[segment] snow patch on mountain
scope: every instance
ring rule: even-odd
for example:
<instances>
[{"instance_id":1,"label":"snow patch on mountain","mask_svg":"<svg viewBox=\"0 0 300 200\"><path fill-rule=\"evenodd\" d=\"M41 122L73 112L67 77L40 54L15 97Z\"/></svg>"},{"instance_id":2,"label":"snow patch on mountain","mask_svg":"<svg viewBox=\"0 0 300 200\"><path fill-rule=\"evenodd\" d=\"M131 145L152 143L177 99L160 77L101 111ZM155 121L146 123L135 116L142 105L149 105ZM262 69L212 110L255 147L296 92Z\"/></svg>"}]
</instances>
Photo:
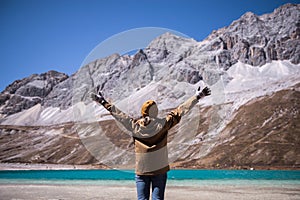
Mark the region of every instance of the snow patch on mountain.
<instances>
[{"instance_id":1,"label":"snow patch on mountain","mask_svg":"<svg viewBox=\"0 0 300 200\"><path fill-rule=\"evenodd\" d=\"M29 125L30 126L34 125L37 120L39 119L40 115L41 112L43 108L42 108L41 104L38 104L34 106L27 110L11 115L4 120L1 124L10 125L20 125L25 126Z\"/></svg>"},{"instance_id":2,"label":"snow patch on mountain","mask_svg":"<svg viewBox=\"0 0 300 200\"><path fill-rule=\"evenodd\" d=\"M294 65L287 61L274 61L266 64L261 67L254 67L250 65L239 62L232 66L227 72L228 75L234 79L227 84L227 90L231 92L235 92L247 90L264 86L265 85L270 85L274 82L284 79L288 82L288 76L298 74L300 71L300 65Z\"/></svg>"},{"instance_id":3,"label":"snow patch on mountain","mask_svg":"<svg viewBox=\"0 0 300 200\"><path fill-rule=\"evenodd\" d=\"M239 62L234 65L227 71L227 75L232 79L227 83L225 88L226 100L228 102L234 102L234 110L238 109L242 105L250 100L261 96L274 94L274 92L289 88L300 82L300 64L295 65L287 61L273 61L270 63L268 63L259 68L246 64Z\"/></svg>"}]
</instances>

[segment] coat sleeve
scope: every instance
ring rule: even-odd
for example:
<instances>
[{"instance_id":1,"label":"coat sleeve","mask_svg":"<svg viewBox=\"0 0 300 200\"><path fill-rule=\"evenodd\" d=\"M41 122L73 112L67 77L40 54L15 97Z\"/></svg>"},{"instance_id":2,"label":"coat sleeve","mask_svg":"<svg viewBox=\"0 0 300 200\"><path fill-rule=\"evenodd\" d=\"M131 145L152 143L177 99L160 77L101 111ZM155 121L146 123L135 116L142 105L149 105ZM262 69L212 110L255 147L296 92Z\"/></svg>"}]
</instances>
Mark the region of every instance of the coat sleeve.
<instances>
[{"instance_id":1,"label":"coat sleeve","mask_svg":"<svg viewBox=\"0 0 300 200\"><path fill-rule=\"evenodd\" d=\"M120 122L127 130L132 132L134 130L135 126L135 121L134 119L130 117L119 109L114 105L110 103L106 102L107 103L103 104L104 108L106 108L118 122Z\"/></svg>"},{"instance_id":2,"label":"coat sleeve","mask_svg":"<svg viewBox=\"0 0 300 200\"><path fill-rule=\"evenodd\" d=\"M198 98L195 96L190 97L187 101L180 105L175 109L170 112L166 117L166 125L168 128L169 129L171 128L180 122L181 117L185 115L187 113L198 103Z\"/></svg>"}]
</instances>

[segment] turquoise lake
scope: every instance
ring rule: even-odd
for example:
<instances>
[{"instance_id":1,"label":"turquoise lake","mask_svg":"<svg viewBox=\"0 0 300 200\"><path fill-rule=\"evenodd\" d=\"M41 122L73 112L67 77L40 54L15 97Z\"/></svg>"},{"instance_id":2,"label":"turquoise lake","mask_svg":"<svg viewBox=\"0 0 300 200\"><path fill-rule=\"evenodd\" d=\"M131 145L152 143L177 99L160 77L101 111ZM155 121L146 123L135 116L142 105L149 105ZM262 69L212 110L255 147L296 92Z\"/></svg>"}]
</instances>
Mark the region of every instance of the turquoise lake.
<instances>
[{"instance_id":1,"label":"turquoise lake","mask_svg":"<svg viewBox=\"0 0 300 200\"><path fill-rule=\"evenodd\" d=\"M300 171L278 170L201 170L172 170L168 172L168 185L188 186L207 185L220 185L224 184L229 185L258 185L265 186L278 185L276 186L285 185L299 185L300 188ZM90 184L95 185L100 184L110 185L108 184L119 185L134 185L134 170L17 170L15 171L0 171L0 184Z\"/></svg>"}]
</instances>

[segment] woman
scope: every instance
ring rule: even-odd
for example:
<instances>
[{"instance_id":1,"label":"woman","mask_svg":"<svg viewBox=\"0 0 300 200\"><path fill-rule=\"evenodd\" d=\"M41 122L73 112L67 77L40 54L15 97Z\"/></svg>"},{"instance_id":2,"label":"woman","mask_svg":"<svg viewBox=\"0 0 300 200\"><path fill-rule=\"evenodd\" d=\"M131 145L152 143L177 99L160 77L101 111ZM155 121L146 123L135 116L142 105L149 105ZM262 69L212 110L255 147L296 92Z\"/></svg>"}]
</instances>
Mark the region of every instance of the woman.
<instances>
[{"instance_id":1,"label":"woman","mask_svg":"<svg viewBox=\"0 0 300 200\"><path fill-rule=\"evenodd\" d=\"M106 108L125 128L131 132L134 140L136 160L136 183L138 200L148 200L150 196L150 189L152 184L152 200L160 199L164 199L164 194L167 178L167 173L170 169L168 161L167 141L168 131L180 121L181 117L187 113L193 106L197 104L200 99L211 94L210 88L206 87L200 92L200 86L195 95L190 98L185 102L167 114L165 118L158 118L158 108L156 102L152 100L148 100L142 105L141 112L142 117L136 120L130 117L121 111L114 105L106 101L101 92L95 93L92 94L92 99Z\"/></svg>"}]
</instances>

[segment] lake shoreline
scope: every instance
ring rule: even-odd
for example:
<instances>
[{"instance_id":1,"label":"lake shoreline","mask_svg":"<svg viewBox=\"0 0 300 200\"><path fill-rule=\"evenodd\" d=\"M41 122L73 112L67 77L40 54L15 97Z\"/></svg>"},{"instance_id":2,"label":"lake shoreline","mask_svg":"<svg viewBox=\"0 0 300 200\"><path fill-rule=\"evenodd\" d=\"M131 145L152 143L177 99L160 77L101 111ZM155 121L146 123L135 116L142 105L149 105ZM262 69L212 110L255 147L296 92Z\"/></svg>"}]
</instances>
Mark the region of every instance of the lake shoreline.
<instances>
[{"instance_id":1,"label":"lake shoreline","mask_svg":"<svg viewBox=\"0 0 300 200\"><path fill-rule=\"evenodd\" d=\"M55 164L37 163L0 163L0 170L78 170L97 169L110 169L106 167L101 165L80 165L60 164Z\"/></svg>"},{"instance_id":2,"label":"lake shoreline","mask_svg":"<svg viewBox=\"0 0 300 200\"><path fill-rule=\"evenodd\" d=\"M99 169L113 169L103 165L91 164L81 165L59 164L37 163L0 163L0 170L78 170ZM216 169L225 170L300 170L300 167L284 166L254 166L256 167L248 166L243 166L233 167L223 168L201 167L191 167L187 168L181 167L172 167L172 163L171 166L171 170L174 169L186 169L190 170L195 169L195 170L200 169L205 169L218 170ZM133 168L117 168L121 170L123 169L126 170L133 170Z\"/></svg>"}]
</instances>

